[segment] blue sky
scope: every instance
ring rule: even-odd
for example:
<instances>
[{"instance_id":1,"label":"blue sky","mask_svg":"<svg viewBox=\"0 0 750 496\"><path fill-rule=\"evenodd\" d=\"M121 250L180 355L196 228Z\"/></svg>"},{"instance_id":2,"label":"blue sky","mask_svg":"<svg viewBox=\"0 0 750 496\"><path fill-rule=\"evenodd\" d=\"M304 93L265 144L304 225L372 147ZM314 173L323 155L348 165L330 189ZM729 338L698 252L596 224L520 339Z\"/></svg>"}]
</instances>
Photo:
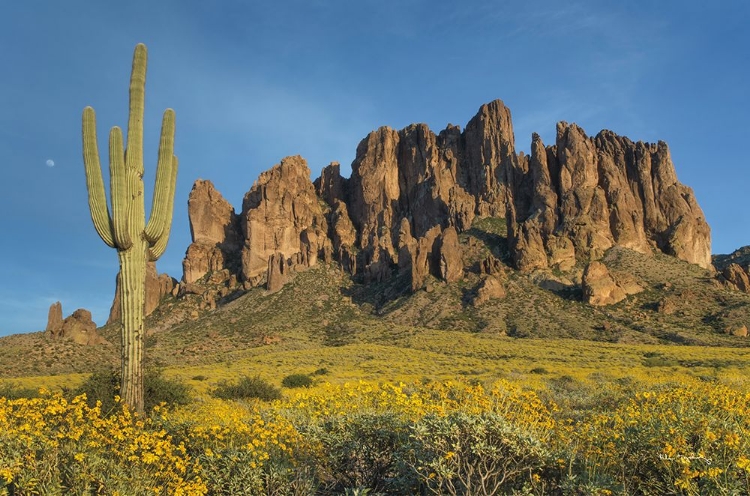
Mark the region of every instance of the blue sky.
<instances>
[{"instance_id":1,"label":"blue sky","mask_svg":"<svg viewBox=\"0 0 750 496\"><path fill-rule=\"evenodd\" d=\"M177 117L176 154L181 158L170 247L157 266L179 279L182 259L190 240L186 198L195 179L209 179L237 209L257 175L291 154L306 157L315 178L329 161L340 161L347 177L358 142L381 124L397 128L422 121L438 132L449 123L464 126L482 104L501 97L513 113L517 149L528 151L532 131L552 144L557 120L576 122L592 136L605 127L635 140L668 142L680 181L693 188L712 228L714 253L727 253L750 242L748 151L750 98L750 3L745 0L707 1L552 1L322 0L259 2L254 1L132 0L128 2L21 0L4 2L0 22L0 162L3 174L0 214L0 335L44 329L49 304L61 300L65 316L82 307L90 309L98 325L105 322L113 294L118 257L96 236L88 211L81 153L81 111L87 104L96 108L100 145L113 125L126 126L128 81L133 48L140 41L150 48L146 95L145 147L147 199L152 189L161 114L166 107L174 107Z\"/></svg>"}]
</instances>

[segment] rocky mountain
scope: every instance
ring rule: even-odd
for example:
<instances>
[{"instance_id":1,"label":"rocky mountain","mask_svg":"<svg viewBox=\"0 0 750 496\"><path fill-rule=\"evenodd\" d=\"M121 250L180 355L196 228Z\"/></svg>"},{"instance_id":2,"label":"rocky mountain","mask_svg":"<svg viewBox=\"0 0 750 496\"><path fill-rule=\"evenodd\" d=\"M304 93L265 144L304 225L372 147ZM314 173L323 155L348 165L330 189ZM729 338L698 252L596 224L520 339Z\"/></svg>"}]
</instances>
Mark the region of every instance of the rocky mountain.
<instances>
[{"instance_id":1,"label":"rocky mountain","mask_svg":"<svg viewBox=\"0 0 750 496\"><path fill-rule=\"evenodd\" d=\"M414 124L398 131L384 126L372 132L359 143L349 179L341 176L338 162L324 168L319 178L312 182L306 161L300 157L288 157L260 176L244 198L239 216L208 181L196 181L188 203L193 240L185 255L182 283L205 293L198 283L215 273L229 292L270 283L276 290L295 273L315 264L318 259L337 261L347 272L365 283L383 282L400 273L409 275L411 292L422 288L428 274L450 283L459 280L470 267L463 259L457 236L470 229L475 218L507 219L509 263L520 271L551 268L567 271L602 257L611 247L624 247L643 253L662 252L705 268L711 267L710 230L690 188L678 182L667 144L635 142L606 130L591 138L576 124L558 123L556 144L546 147L537 134L532 135L531 155L517 154L510 110L499 99L482 106L463 131L453 124L436 134L424 124Z\"/></svg>"}]
</instances>

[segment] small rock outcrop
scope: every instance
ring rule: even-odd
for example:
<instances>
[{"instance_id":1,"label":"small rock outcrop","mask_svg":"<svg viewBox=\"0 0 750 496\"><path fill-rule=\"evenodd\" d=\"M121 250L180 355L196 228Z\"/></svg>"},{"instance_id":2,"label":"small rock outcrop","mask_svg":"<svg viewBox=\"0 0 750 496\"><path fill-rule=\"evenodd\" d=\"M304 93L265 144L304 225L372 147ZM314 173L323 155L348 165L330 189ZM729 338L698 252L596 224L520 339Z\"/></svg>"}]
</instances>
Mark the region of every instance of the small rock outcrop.
<instances>
[{"instance_id":1,"label":"small rock outcrop","mask_svg":"<svg viewBox=\"0 0 750 496\"><path fill-rule=\"evenodd\" d=\"M62 331L63 322L63 318L62 307L61 302L57 301L50 306L48 314L48 320L45 332L49 334L53 337L58 336Z\"/></svg>"},{"instance_id":2,"label":"small rock outcrop","mask_svg":"<svg viewBox=\"0 0 750 496\"><path fill-rule=\"evenodd\" d=\"M736 263L730 263L721 273L725 280L735 288L740 291L746 292L750 292L750 277L747 271L738 264Z\"/></svg>"},{"instance_id":3,"label":"small rock outcrop","mask_svg":"<svg viewBox=\"0 0 750 496\"><path fill-rule=\"evenodd\" d=\"M267 291L272 293L280 290L286 283L289 277L289 270L286 259L282 253L278 252L273 254L269 257L266 278Z\"/></svg>"},{"instance_id":4,"label":"small rock outcrop","mask_svg":"<svg viewBox=\"0 0 750 496\"><path fill-rule=\"evenodd\" d=\"M78 309L69 316L63 320L62 317L62 307L60 302L55 302L50 308L47 328L46 331L52 339L63 339L70 340L78 344L87 346L101 344L107 342L98 334L96 324L93 322L91 312L85 309Z\"/></svg>"},{"instance_id":5,"label":"small rock outcrop","mask_svg":"<svg viewBox=\"0 0 750 496\"><path fill-rule=\"evenodd\" d=\"M582 277L582 288L584 301L594 306L603 306L615 304L623 300L630 294L635 294L643 289L628 278L624 281L619 281L611 274L606 265L598 261L592 261L587 265Z\"/></svg>"},{"instance_id":6,"label":"small rock outcrop","mask_svg":"<svg viewBox=\"0 0 750 496\"><path fill-rule=\"evenodd\" d=\"M553 266L571 266L575 262L601 258L604 252L615 245L646 253L654 249L706 268L711 266L710 229L691 189L678 182L667 145L663 141L656 144L636 143L609 131L603 131L590 139L578 125L562 122L557 125L557 137L555 146L545 147L537 134L532 136L531 157L521 157L509 172L508 185L509 193L508 214L509 242L516 267L523 270Z\"/></svg>"},{"instance_id":7,"label":"small rock outcrop","mask_svg":"<svg viewBox=\"0 0 750 496\"><path fill-rule=\"evenodd\" d=\"M739 337L746 338L748 335L748 329L746 325L742 325L738 326L733 326L726 329L726 333L735 337Z\"/></svg>"},{"instance_id":8,"label":"small rock outcrop","mask_svg":"<svg viewBox=\"0 0 750 496\"><path fill-rule=\"evenodd\" d=\"M449 283L455 282L459 280L463 277L463 263L457 230L451 226L442 231L437 241L437 245L439 264L439 277L443 280Z\"/></svg>"},{"instance_id":9,"label":"small rock outcrop","mask_svg":"<svg viewBox=\"0 0 750 496\"><path fill-rule=\"evenodd\" d=\"M482 279L475 291L475 295L471 301L471 304L475 307L481 306L493 299L500 299L506 296L506 291L500 280L494 276L488 275Z\"/></svg>"}]
</instances>

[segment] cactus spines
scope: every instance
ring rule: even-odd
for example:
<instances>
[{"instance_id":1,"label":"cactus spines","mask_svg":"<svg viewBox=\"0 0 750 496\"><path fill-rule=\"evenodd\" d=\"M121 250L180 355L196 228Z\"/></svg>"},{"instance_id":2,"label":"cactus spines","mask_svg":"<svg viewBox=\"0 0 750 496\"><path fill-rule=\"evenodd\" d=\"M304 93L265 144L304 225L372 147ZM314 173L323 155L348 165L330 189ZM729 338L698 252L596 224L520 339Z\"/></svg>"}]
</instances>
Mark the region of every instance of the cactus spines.
<instances>
[{"instance_id":1,"label":"cactus spines","mask_svg":"<svg viewBox=\"0 0 750 496\"><path fill-rule=\"evenodd\" d=\"M121 275L120 296L122 307L122 375L121 394L123 401L136 411L143 412L144 406L143 369L144 309L146 264L159 258L165 251L171 227L178 161L174 153L175 115L172 109L164 111L159 148L156 178L150 217L147 223L145 217L143 173L143 121L147 51L145 45L140 44L135 47L129 93L130 97L127 148L123 146L122 132L119 127L112 127L109 138L110 207L107 203L97 144L95 112L90 106L83 110L83 154L90 211L96 232L107 245L117 249Z\"/></svg>"}]
</instances>

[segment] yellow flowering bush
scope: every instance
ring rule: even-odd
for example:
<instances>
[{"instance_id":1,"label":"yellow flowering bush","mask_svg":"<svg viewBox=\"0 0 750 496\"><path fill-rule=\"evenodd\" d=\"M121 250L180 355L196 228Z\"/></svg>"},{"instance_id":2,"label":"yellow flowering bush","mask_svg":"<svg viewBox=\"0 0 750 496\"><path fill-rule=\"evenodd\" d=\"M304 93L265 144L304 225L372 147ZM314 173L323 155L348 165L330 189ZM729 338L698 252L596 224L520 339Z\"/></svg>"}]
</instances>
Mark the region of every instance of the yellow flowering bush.
<instances>
[{"instance_id":1,"label":"yellow flowering bush","mask_svg":"<svg viewBox=\"0 0 750 496\"><path fill-rule=\"evenodd\" d=\"M157 407L145 418L118 406L110 415L102 415L101 405L88 406L85 395L70 399L43 391L38 398L0 399L0 494L158 494L207 495L254 494L302 495L353 494L498 494L516 492L536 494L750 494L750 395L741 388L694 380L679 384L607 386L584 389L567 380L536 392L503 380L487 386L458 381L399 384L360 382L337 385L325 384L295 391L290 397L272 402L205 399L173 408Z\"/></svg>"},{"instance_id":2,"label":"yellow flowering bush","mask_svg":"<svg viewBox=\"0 0 750 496\"><path fill-rule=\"evenodd\" d=\"M750 394L740 392L719 384L696 381L691 383L663 387L637 393L614 411L598 413L575 426L573 440L575 462L580 464L577 471L594 485L612 488L619 492L641 492L657 494L750 494L748 458L750 454Z\"/></svg>"},{"instance_id":3,"label":"yellow flowering bush","mask_svg":"<svg viewBox=\"0 0 750 496\"><path fill-rule=\"evenodd\" d=\"M92 408L87 405L85 396L79 396L68 402L62 395L43 392L39 398L10 400L0 397L0 489L15 495L32 494L206 494L206 489L200 477L200 467L188 456L184 445L175 443L169 435L148 419L135 416L124 407L117 415L103 417L99 405Z\"/></svg>"}]
</instances>

